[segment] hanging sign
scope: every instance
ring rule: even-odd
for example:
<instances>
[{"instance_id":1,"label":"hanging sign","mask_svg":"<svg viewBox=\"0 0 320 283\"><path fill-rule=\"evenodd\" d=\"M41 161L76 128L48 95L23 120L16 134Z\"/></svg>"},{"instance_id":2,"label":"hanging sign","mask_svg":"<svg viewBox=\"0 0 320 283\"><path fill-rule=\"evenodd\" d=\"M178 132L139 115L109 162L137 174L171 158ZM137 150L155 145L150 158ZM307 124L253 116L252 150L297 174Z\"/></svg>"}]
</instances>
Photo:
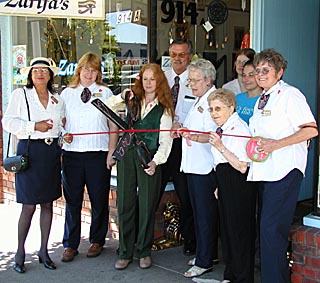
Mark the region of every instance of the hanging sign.
<instances>
[{"instance_id":1,"label":"hanging sign","mask_svg":"<svg viewBox=\"0 0 320 283\"><path fill-rule=\"evenodd\" d=\"M97 1L89 0L22 0L0 0L0 14L6 15L17 16L47 17L58 18L71 18L94 19L98 19L105 20L105 0L95 0Z\"/></svg>"}]
</instances>

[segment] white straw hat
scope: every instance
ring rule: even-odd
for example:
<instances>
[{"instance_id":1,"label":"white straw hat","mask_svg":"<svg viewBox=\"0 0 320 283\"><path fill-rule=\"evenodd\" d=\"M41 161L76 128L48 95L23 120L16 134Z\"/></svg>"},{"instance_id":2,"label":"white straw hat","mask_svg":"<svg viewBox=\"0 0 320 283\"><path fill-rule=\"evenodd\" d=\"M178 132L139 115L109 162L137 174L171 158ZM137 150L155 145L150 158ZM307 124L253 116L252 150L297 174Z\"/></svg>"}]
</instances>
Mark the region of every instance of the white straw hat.
<instances>
[{"instance_id":1,"label":"white straw hat","mask_svg":"<svg viewBox=\"0 0 320 283\"><path fill-rule=\"evenodd\" d=\"M32 59L29 67L25 67L20 69L20 72L23 76L28 77L30 70L35 67L45 67L49 68L56 76L59 73L60 69L59 67L56 67L56 65L54 61L50 58L42 57L37 57L33 59Z\"/></svg>"}]
</instances>

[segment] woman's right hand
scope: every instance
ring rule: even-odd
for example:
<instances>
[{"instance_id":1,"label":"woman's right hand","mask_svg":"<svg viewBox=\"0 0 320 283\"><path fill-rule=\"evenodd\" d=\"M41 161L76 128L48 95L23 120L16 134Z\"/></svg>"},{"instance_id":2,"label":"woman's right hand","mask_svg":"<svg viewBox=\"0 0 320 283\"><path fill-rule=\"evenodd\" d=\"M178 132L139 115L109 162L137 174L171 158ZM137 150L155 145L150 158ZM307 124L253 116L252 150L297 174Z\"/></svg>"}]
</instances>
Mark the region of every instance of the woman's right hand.
<instances>
[{"instance_id":1,"label":"woman's right hand","mask_svg":"<svg viewBox=\"0 0 320 283\"><path fill-rule=\"evenodd\" d=\"M44 120L42 121L36 122L35 125L35 130L38 131L42 132L46 132L51 129L53 128L53 126L51 120Z\"/></svg>"},{"instance_id":2,"label":"woman's right hand","mask_svg":"<svg viewBox=\"0 0 320 283\"><path fill-rule=\"evenodd\" d=\"M63 135L63 141L69 144L72 143L73 139L73 135L69 133L67 133Z\"/></svg>"}]
</instances>

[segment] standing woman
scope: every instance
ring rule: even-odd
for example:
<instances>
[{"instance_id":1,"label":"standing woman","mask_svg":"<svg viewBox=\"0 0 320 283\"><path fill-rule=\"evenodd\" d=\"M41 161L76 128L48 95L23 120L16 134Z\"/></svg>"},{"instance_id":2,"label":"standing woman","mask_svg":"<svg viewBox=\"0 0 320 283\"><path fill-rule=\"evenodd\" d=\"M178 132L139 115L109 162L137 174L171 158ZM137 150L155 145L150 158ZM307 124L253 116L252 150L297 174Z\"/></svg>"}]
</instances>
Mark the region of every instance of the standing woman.
<instances>
[{"instance_id":1,"label":"standing woman","mask_svg":"<svg viewBox=\"0 0 320 283\"><path fill-rule=\"evenodd\" d=\"M218 210L217 201L214 196L214 191L217 186L215 173L213 169L214 160L211 151L211 146L208 142L208 135L204 134L197 134L190 137L192 146L188 145L190 133L186 129L201 131L212 131L216 129L216 125L211 118L207 110L208 106L207 99L208 95L215 90L214 82L216 77L216 71L213 65L210 61L203 59L199 59L191 63L189 69L189 86L192 90L192 92L197 98L191 108L184 122L183 127L178 130L178 134L181 134L185 138L182 143L182 155L181 170L187 174L187 180L191 203L194 215L196 235L196 257L187 263L192 266L188 271L184 273L184 277L192 277L199 276L213 268L213 260L217 258L217 253L218 217Z\"/></svg>"},{"instance_id":2,"label":"standing woman","mask_svg":"<svg viewBox=\"0 0 320 283\"><path fill-rule=\"evenodd\" d=\"M254 278L255 231L255 220L257 185L256 183L246 181L248 172L248 167L251 161L247 155L246 150L247 139L239 136L250 136L250 132L248 126L239 116L235 111L236 103L235 95L231 92L225 89L218 89L209 95L208 100L210 113L212 118L219 127L216 132L211 132L209 141L212 146L211 151L212 151L218 184L218 193L219 211L223 257L226 264L224 274L224 282L242 283L254 283Z\"/></svg>"},{"instance_id":3,"label":"standing woman","mask_svg":"<svg viewBox=\"0 0 320 283\"><path fill-rule=\"evenodd\" d=\"M60 70L51 59L40 57L31 59L30 66L21 69L21 74L27 77L27 84L25 88L21 88L14 90L10 97L9 104L2 121L3 127L5 130L17 136L19 140L17 147L17 155L25 154L27 149L28 137L30 137L29 150L29 167L25 172L15 174L16 196L17 202L22 204L22 209L19 220L18 227L18 248L15 257L14 270L19 273L24 273L26 270L24 263L25 259L25 243L37 203L41 206L40 217L41 245L38 254L39 262L49 269L56 269L55 263L50 259L47 248L52 221L52 202L61 196L61 183L60 148L58 144L58 138L64 115L64 105L62 99L57 95L53 93L52 85L54 81L54 77ZM26 102L26 97L28 102L30 115L30 121L28 117L28 110Z\"/></svg>"},{"instance_id":4,"label":"standing woman","mask_svg":"<svg viewBox=\"0 0 320 283\"><path fill-rule=\"evenodd\" d=\"M296 88L286 83L281 79L287 66L287 62L280 53L272 49L266 49L255 56L254 62L257 84L263 88L263 93L255 106L253 115L249 121L250 132L255 136L262 136L261 144L257 146L257 151L269 153L269 157L263 162L253 162L248 175L248 181L260 181L259 193L262 199L260 226L261 274L262 283L290 283L289 266L286 256L290 228L293 218L302 179L304 175L307 162L308 140L318 135L318 130L315 120L303 94Z\"/></svg>"},{"instance_id":5,"label":"standing woman","mask_svg":"<svg viewBox=\"0 0 320 283\"><path fill-rule=\"evenodd\" d=\"M65 89L61 94L66 106L66 121L64 135L64 141L62 155L62 170L63 190L66 201L66 207L65 226L63 238L63 245L65 249L61 259L64 262L71 262L78 253L78 247L80 243L81 227L81 212L85 185L88 192L91 205L91 222L89 236L90 247L87 252L87 257L95 257L100 255L103 249L108 228L109 220L109 197L111 170L113 164L112 155L118 140L118 134L104 134L73 136L72 133L89 133L114 131L118 128L111 122L97 109L90 103L93 99L98 98L104 101L113 95L110 89L100 82L102 78L101 65L101 58L97 54L88 52L81 57L76 68L71 86Z\"/></svg>"},{"instance_id":6,"label":"standing woman","mask_svg":"<svg viewBox=\"0 0 320 283\"><path fill-rule=\"evenodd\" d=\"M148 268L152 265L151 256L151 249L153 241L155 214L161 186L161 166L158 165L165 163L170 153L172 142L169 131L171 128L174 115L173 102L168 83L166 78L160 67L156 64L147 64L142 67L139 74L139 79L136 80L131 95L135 95L141 110L140 116L133 126L134 129L141 129L160 130L160 132L147 132L136 133L137 137L146 143L153 156L146 169L142 168L140 159L138 157L133 144L131 144L123 157L117 164L117 182L119 226L119 258L115 264L115 268L119 270L125 269L132 261L135 249L136 255L139 259L139 264L142 269ZM138 225L135 224L138 218ZM137 225L138 232L135 230Z\"/></svg>"},{"instance_id":7,"label":"standing woman","mask_svg":"<svg viewBox=\"0 0 320 283\"><path fill-rule=\"evenodd\" d=\"M241 49L236 53L234 65L234 69L236 77L233 80L226 83L221 87L232 92L236 95L238 94L246 91L245 85L243 81L242 75L243 71L243 67L246 62L250 60L253 60L255 53L254 49L249 48L245 48Z\"/></svg>"}]
</instances>

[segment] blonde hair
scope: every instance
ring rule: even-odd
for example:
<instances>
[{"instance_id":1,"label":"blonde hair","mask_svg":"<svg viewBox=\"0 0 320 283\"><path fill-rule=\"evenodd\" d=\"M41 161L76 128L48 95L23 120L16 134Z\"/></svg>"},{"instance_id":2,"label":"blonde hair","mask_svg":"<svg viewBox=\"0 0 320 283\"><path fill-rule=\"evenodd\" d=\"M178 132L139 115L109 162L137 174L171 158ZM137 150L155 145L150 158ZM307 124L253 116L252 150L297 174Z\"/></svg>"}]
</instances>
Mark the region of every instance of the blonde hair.
<instances>
[{"instance_id":1,"label":"blonde hair","mask_svg":"<svg viewBox=\"0 0 320 283\"><path fill-rule=\"evenodd\" d=\"M70 86L71 87L75 88L76 87L80 84L80 72L82 68L87 67L91 68L98 71L95 83L99 85L103 85L107 86L106 84L102 82L102 73L101 69L102 69L100 56L96 54L91 52L87 52L79 59L78 64L76 68L75 73L72 79Z\"/></svg>"},{"instance_id":2,"label":"blonde hair","mask_svg":"<svg viewBox=\"0 0 320 283\"><path fill-rule=\"evenodd\" d=\"M210 94L207 99L209 105L211 101L218 100L230 107L231 106L233 106L235 110L236 108L236 101L235 94L232 92L228 90L223 88L218 88L220 89L217 89Z\"/></svg>"}]
</instances>

